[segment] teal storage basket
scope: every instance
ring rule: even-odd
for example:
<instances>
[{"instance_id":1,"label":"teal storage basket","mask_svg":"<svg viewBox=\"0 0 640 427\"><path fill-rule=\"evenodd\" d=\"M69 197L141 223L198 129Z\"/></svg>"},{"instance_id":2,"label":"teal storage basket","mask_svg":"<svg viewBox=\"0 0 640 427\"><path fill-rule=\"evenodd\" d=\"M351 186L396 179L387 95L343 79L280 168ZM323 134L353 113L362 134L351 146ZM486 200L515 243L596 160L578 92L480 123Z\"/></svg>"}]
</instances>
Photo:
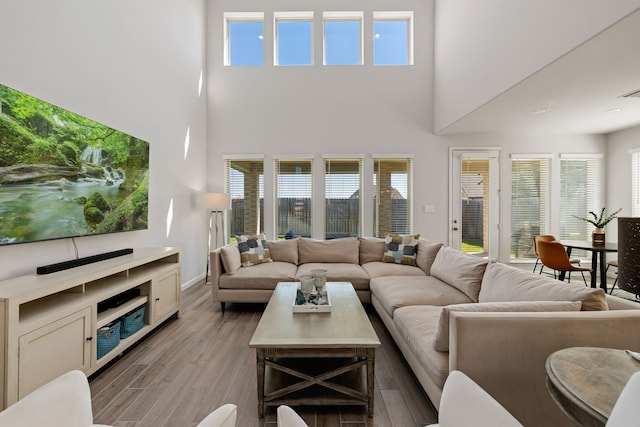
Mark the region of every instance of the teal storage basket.
<instances>
[{"instance_id":1,"label":"teal storage basket","mask_svg":"<svg viewBox=\"0 0 640 427\"><path fill-rule=\"evenodd\" d=\"M111 325L107 327L103 330L99 330L97 337L97 359L100 359L118 345L120 341L120 322L116 322Z\"/></svg>"},{"instance_id":2,"label":"teal storage basket","mask_svg":"<svg viewBox=\"0 0 640 427\"><path fill-rule=\"evenodd\" d=\"M121 318L120 333L120 338L123 339L127 338L132 335L136 332L140 330L144 326L145 312L145 306L143 306L129 313Z\"/></svg>"}]
</instances>

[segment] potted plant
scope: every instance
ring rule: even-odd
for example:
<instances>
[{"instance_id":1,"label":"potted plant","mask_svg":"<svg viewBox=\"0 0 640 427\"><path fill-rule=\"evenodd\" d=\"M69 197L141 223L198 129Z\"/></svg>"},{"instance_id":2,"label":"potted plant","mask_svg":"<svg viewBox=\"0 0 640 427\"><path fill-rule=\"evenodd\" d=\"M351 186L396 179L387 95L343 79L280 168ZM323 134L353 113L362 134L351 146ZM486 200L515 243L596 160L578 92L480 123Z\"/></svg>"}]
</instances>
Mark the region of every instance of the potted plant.
<instances>
[{"instance_id":1,"label":"potted plant","mask_svg":"<svg viewBox=\"0 0 640 427\"><path fill-rule=\"evenodd\" d=\"M605 244L605 236L604 227L615 218L622 208L619 209L605 217L606 208L604 206L598 215L592 211L588 212L593 218L586 217L586 218L575 216L577 218L583 220L592 224L596 228L592 234L592 244L595 246L601 246Z\"/></svg>"}]
</instances>

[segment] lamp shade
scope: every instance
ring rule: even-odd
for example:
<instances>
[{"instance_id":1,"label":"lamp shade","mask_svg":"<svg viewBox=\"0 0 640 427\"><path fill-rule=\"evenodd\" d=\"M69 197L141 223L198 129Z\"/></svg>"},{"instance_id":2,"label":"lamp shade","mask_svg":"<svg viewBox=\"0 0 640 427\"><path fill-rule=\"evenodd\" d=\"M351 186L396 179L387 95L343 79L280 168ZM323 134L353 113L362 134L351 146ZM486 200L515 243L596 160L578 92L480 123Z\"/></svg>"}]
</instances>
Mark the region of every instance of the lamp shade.
<instances>
[{"instance_id":1,"label":"lamp shade","mask_svg":"<svg viewBox=\"0 0 640 427\"><path fill-rule=\"evenodd\" d=\"M231 208L231 199L230 194L224 193L203 193L201 200L202 207L212 211L220 211L227 210Z\"/></svg>"}]
</instances>

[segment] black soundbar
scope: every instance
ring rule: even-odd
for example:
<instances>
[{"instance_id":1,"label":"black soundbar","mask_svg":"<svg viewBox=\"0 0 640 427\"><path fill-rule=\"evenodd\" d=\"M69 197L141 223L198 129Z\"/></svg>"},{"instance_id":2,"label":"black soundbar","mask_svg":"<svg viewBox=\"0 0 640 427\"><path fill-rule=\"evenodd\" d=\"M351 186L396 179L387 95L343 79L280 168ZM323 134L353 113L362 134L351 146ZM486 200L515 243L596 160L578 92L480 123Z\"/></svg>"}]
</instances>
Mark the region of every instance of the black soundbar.
<instances>
[{"instance_id":1,"label":"black soundbar","mask_svg":"<svg viewBox=\"0 0 640 427\"><path fill-rule=\"evenodd\" d=\"M133 249L130 248L123 249L114 251L90 256L48 265L37 267L37 274L48 274L76 267L109 259L133 253Z\"/></svg>"}]
</instances>

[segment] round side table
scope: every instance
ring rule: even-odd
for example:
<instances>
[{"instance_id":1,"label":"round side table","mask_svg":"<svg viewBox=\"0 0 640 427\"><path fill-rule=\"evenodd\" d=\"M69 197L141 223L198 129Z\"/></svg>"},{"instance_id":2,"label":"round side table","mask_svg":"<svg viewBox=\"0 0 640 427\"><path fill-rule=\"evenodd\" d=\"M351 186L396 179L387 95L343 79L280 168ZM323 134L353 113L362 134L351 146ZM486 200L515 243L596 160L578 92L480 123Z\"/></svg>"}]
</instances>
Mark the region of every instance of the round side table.
<instances>
[{"instance_id":1,"label":"round side table","mask_svg":"<svg viewBox=\"0 0 640 427\"><path fill-rule=\"evenodd\" d=\"M623 350L592 347L574 347L557 351L551 354L546 361L547 381L547 387L553 399L567 416L579 426L604 426L619 396L632 374L640 370L640 362L634 359Z\"/></svg>"}]
</instances>

